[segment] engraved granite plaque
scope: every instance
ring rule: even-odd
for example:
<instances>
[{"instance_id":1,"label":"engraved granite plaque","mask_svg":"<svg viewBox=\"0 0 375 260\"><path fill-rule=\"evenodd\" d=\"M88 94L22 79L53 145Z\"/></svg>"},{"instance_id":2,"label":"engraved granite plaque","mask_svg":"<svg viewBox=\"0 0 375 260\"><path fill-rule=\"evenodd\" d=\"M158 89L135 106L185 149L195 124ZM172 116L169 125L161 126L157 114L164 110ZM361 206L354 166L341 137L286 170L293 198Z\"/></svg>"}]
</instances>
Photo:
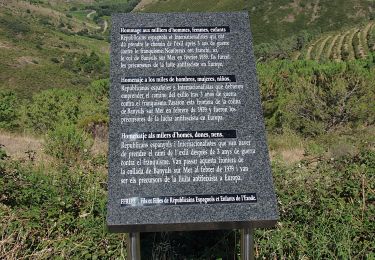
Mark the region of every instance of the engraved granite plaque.
<instances>
[{"instance_id":1,"label":"engraved granite plaque","mask_svg":"<svg viewBox=\"0 0 375 260\"><path fill-rule=\"evenodd\" d=\"M278 218L277 205L272 180L261 105L250 32L248 15L244 12L223 13L123 14L114 15L112 21L109 157L108 204L107 224L111 232L140 232L178 230L227 229L249 227L268 227L274 225Z\"/></svg>"}]
</instances>

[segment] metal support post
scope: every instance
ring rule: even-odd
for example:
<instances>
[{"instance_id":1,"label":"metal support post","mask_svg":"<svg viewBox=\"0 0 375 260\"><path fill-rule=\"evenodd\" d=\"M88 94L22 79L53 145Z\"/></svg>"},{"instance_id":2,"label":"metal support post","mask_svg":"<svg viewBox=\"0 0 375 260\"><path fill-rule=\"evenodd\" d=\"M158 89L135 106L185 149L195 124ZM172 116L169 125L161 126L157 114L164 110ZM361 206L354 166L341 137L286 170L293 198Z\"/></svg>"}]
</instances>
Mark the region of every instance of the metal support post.
<instances>
[{"instance_id":1,"label":"metal support post","mask_svg":"<svg viewBox=\"0 0 375 260\"><path fill-rule=\"evenodd\" d=\"M140 233L129 233L128 238L127 256L127 260L139 260L141 259L140 248Z\"/></svg>"},{"instance_id":2,"label":"metal support post","mask_svg":"<svg viewBox=\"0 0 375 260\"><path fill-rule=\"evenodd\" d=\"M254 240L253 233L255 231L251 228L243 228L241 232L241 260L254 260Z\"/></svg>"}]
</instances>

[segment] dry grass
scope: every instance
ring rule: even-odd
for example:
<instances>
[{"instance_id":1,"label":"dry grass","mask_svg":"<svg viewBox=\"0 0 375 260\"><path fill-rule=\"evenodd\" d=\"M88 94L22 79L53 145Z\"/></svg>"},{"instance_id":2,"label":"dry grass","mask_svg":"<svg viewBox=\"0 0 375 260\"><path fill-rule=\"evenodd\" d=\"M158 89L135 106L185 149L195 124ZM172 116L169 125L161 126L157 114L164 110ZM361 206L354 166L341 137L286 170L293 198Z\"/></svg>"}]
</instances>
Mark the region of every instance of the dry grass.
<instances>
[{"instance_id":1,"label":"dry grass","mask_svg":"<svg viewBox=\"0 0 375 260\"><path fill-rule=\"evenodd\" d=\"M367 53L369 51L368 49L368 45L367 36L370 30L375 23L368 23L362 31L361 30L362 36L362 42L364 47Z\"/></svg>"},{"instance_id":2,"label":"dry grass","mask_svg":"<svg viewBox=\"0 0 375 260\"><path fill-rule=\"evenodd\" d=\"M6 152L11 158L23 161L31 161L37 165L42 165L47 166L56 163L56 160L44 152L44 140L39 137L34 137L29 135L23 134L19 134L4 132L0 132L0 145L3 145ZM96 138L90 151L92 155L106 155L108 152L108 141Z\"/></svg>"},{"instance_id":3,"label":"dry grass","mask_svg":"<svg viewBox=\"0 0 375 260\"><path fill-rule=\"evenodd\" d=\"M321 38L317 39L316 41L310 45L307 51L305 59L306 58L308 60L312 59L311 54L313 50L319 42L320 40L321 42Z\"/></svg>"},{"instance_id":4,"label":"dry grass","mask_svg":"<svg viewBox=\"0 0 375 260\"><path fill-rule=\"evenodd\" d=\"M4 42L0 42L0 48L9 49L13 49L13 47L8 43Z\"/></svg>"},{"instance_id":5,"label":"dry grass","mask_svg":"<svg viewBox=\"0 0 375 260\"><path fill-rule=\"evenodd\" d=\"M281 159L284 163L289 164L293 164L302 160L305 158L305 147L306 145L303 139L296 135L292 133L287 132L281 135L270 135L268 138L270 149L270 156L271 160Z\"/></svg>"},{"instance_id":6,"label":"dry grass","mask_svg":"<svg viewBox=\"0 0 375 260\"><path fill-rule=\"evenodd\" d=\"M108 152L108 141L104 141L99 139L100 138L96 138L94 141L91 151L92 154L94 155L107 154Z\"/></svg>"},{"instance_id":7,"label":"dry grass","mask_svg":"<svg viewBox=\"0 0 375 260\"><path fill-rule=\"evenodd\" d=\"M301 161L304 157L304 153L305 153L304 149L300 148L294 148L296 149L286 150L281 150L280 152L281 158L282 158L284 162L291 164Z\"/></svg>"},{"instance_id":8,"label":"dry grass","mask_svg":"<svg viewBox=\"0 0 375 260\"><path fill-rule=\"evenodd\" d=\"M280 160L287 165L291 165L296 163L299 162L305 158L305 150L302 148L295 148L293 149L287 149L279 150L275 151L275 150L270 151L270 157L271 161L276 160Z\"/></svg>"},{"instance_id":9,"label":"dry grass","mask_svg":"<svg viewBox=\"0 0 375 260\"><path fill-rule=\"evenodd\" d=\"M20 134L16 134L10 133L0 132L0 144L3 145L5 150L8 155L16 159L27 160L31 160L31 156L35 162L43 162L50 161L50 158L44 153L43 148L43 143L44 143L42 139Z\"/></svg>"},{"instance_id":10,"label":"dry grass","mask_svg":"<svg viewBox=\"0 0 375 260\"><path fill-rule=\"evenodd\" d=\"M16 61L17 61L16 67L23 67L27 65L36 65L37 61L38 63L38 58L33 57L29 56L20 56L22 57L18 57Z\"/></svg>"},{"instance_id":11,"label":"dry grass","mask_svg":"<svg viewBox=\"0 0 375 260\"><path fill-rule=\"evenodd\" d=\"M342 34L340 38L339 39L338 46L337 44L336 52L338 55L336 59L334 60L336 61L340 61L342 60L341 51L342 47L344 43L344 38L345 40L346 35L350 33L350 30Z\"/></svg>"},{"instance_id":12,"label":"dry grass","mask_svg":"<svg viewBox=\"0 0 375 260\"><path fill-rule=\"evenodd\" d=\"M289 14L281 21L290 22L294 22L296 19L294 14Z\"/></svg>"}]
</instances>

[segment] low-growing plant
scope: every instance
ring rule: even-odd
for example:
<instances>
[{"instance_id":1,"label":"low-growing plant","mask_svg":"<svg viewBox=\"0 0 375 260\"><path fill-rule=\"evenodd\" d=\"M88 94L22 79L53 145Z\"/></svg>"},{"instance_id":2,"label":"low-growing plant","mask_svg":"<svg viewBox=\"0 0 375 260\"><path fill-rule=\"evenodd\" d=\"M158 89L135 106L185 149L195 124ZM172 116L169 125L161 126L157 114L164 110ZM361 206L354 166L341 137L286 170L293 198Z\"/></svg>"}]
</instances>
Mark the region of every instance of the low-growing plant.
<instances>
[{"instance_id":1,"label":"low-growing plant","mask_svg":"<svg viewBox=\"0 0 375 260\"><path fill-rule=\"evenodd\" d=\"M290 167L278 162L274 162L272 167L279 203L280 220L276 229L262 230L257 230L255 235L256 251L256 258L264 259L372 259L375 255L373 251L374 242L374 221L375 211L373 191L375 187L375 152L368 148L353 156L345 156L337 160L328 159L319 162L316 168L309 168L304 164L294 167Z\"/></svg>"},{"instance_id":2,"label":"low-growing plant","mask_svg":"<svg viewBox=\"0 0 375 260\"><path fill-rule=\"evenodd\" d=\"M20 259L24 258L33 259L126 259L126 234L111 234L106 231L105 221L106 211L106 198L105 175L98 172L84 172L78 168L73 169L59 170L52 168L34 168L13 160L8 160L0 163L0 259Z\"/></svg>"},{"instance_id":3,"label":"low-growing plant","mask_svg":"<svg viewBox=\"0 0 375 260\"><path fill-rule=\"evenodd\" d=\"M54 63L60 63L59 59L55 57L52 57L50 60Z\"/></svg>"},{"instance_id":4,"label":"low-growing plant","mask_svg":"<svg viewBox=\"0 0 375 260\"><path fill-rule=\"evenodd\" d=\"M17 126L19 101L16 95L13 91L7 90L0 90L0 128L11 129L15 128Z\"/></svg>"},{"instance_id":5,"label":"low-growing plant","mask_svg":"<svg viewBox=\"0 0 375 260\"><path fill-rule=\"evenodd\" d=\"M77 161L81 160L86 157L89 153L92 143L91 139L89 137L85 132L69 122L64 123L60 124L53 130L48 132L46 137L45 148L45 152L50 155L62 161L62 162L70 164Z\"/></svg>"},{"instance_id":6,"label":"low-growing plant","mask_svg":"<svg viewBox=\"0 0 375 260\"><path fill-rule=\"evenodd\" d=\"M52 129L58 124L65 121L72 123L76 122L80 112L80 100L82 97L83 93L79 91L60 89L50 89L41 92L34 95L31 101L24 106L21 111L23 124L27 127L40 134Z\"/></svg>"},{"instance_id":7,"label":"low-growing plant","mask_svg":"<svg viewBox=\"0 0 375 260\"><path fill-rule=\"evenodd\" d=\"M258 64L258 68L264 113L268 129L274 132L282 132L287 128L305 136L314 136L343 127L356 127L360 125L372 125L375 119L375 105L372 101L375 97L375 90L372 86L375 79L374 76L373 59L371 55L365 60L342 63L327 62L320 64L313 61L276 61L266 64Z\"/></svg>"}]
</instances>

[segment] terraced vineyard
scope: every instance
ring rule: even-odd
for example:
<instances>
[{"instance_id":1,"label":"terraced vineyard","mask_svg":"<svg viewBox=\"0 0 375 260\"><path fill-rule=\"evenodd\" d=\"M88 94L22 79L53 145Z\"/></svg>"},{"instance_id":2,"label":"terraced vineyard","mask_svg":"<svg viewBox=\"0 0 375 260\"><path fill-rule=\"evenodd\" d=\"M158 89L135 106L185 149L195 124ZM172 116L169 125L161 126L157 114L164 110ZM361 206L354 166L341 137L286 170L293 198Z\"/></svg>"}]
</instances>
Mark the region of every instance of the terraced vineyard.
<instances>
[{"instance_id":1,"label":"terraced vineyard","mask_svg":"<svg viewBox=\"0 0 375 260\"><path fill-rule=\"evenodd\" d=\"M319 60L322 61L327 60L342 61L366 58L370 52L375 51L375 22L373 21L359 27L350 28L340 32L325 34L311 43L306 49L294 55L295 59Z\"/></svg>"}]
</instances>

